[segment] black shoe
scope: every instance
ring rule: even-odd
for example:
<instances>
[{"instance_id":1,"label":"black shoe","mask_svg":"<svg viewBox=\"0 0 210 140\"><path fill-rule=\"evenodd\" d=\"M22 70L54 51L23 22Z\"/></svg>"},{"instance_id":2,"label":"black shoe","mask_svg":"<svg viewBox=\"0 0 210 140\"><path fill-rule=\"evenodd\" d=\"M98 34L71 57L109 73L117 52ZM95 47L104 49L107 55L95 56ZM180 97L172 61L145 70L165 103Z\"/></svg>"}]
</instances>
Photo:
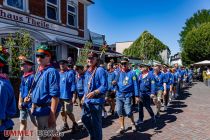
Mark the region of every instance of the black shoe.
<instances>
[{"instance_id":1,"label":"black shoe","mask_svg":"<svg viewBox=\"0 0 210 140\"><path fill-rule=\"evenodd\" d=\"M154 130L158 130L159 129L157 125L158 124L155 124L154 129Z\"/></svg>"},{"instance_id":2,"label":"black shoe","mask_svg":"<svg viewBox=\"0 0 210 140\"><path fill-rule=\"evenodd\" d=\"M60 132L62 132L70 130L69 126L68 125L64 125L59 131Z\"/></svg>"},{"instance_id":3,"label":"black shoe","mask_svg":"<svg viewBox=\"0 0 210 140\"><path fill-rule=\"evenodd\" d=\"M138 120L136 123L136 125L142 125L144 122L142 120Z\"/></svg>"},{"instance_id":4,"label":"black shoe","mask_svg":"<svg viewBox=\"0 0 210 140\"><path fill-rule=\"evenodd\" d=\"M79 127L77 123L74 123L72 127L71 133L74 133L78 131L79 129Z\"/></svg>"}]
</instances>

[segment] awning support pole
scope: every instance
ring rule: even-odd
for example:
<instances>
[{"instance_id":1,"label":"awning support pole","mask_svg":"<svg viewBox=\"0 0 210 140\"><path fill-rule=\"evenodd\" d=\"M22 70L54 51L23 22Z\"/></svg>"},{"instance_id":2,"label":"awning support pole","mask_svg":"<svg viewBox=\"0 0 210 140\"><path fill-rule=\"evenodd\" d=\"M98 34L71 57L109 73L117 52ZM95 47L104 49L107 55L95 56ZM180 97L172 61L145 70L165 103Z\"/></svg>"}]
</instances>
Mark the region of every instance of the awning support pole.
<instances>
[{"instance_id":1,"label":"awning support pole","mask_svg":"<svg viewBox=\"0 0 210 140\"><path fill-rule=\"evenodd\" d=\"M80 56L80 48L76 49L78 50L77 57L78 59Z\"/></svg>"}]
</instances>

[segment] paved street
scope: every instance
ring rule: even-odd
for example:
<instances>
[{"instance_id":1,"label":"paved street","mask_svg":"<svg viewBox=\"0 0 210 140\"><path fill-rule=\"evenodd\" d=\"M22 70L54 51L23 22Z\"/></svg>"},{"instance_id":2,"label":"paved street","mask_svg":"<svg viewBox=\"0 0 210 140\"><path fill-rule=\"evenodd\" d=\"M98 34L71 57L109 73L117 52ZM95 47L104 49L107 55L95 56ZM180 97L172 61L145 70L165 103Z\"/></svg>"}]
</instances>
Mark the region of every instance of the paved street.
<instances>
[{"instance_id":1,"label":"paved street","mask_svg":"<svg viewBox=\"0 0 210 140\"><path fill-rule=\"evenodd\" d=\"M210 140L210 88L206 87L203 83L196 83L190 88L186 88L183 93L179 100L173 101L169 107L167 114L162 111L161 117L158 122L158 130L154 130L153 127L152 122L149 117L147 111L145 111L145 121L143 127L139 131L135 133L131 132L130 127L130 123L127 118L126 121L127 132L123 135L117 137L115 133L119 126L116 117L108 117L103 123L103 139L106 140L110 139L115 140L119 139L122 140L126 140L130 139L135 140L178 140ZM75 134L71 134L67 131L62 139L62 140L77 139L85 139L83 140L89 139L86 131L81 129L81 133ZM74 109L77 121L80 117L80 110L77 105ZM60 115L57 122L58 128L61 127L62 123ZM18 119L14 119L16 124L14 129L18 130L19 126ZM29 130L34 130L32 125L29 121ZM29 137L25 139L32 140L36 138ZM135 121L137 118L137 113L135 113ZM69 121L70 127L72 122ZM11 139L17 139L16 137Z\"/></svg>"}]
</instances>

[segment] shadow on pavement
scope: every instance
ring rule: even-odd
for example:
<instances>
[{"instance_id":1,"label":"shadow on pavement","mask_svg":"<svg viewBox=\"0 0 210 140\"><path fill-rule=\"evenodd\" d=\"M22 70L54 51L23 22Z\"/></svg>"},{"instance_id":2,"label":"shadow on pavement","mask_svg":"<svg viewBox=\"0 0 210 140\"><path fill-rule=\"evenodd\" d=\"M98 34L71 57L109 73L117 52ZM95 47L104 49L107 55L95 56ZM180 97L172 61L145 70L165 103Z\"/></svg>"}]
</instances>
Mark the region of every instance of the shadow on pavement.
<instances>
[{"instance_id":1,"label":"shadow on pavement","mask_svg":"<svg viewBox=\"0 0 210 140\"><path fill-rule=\"evenodd\" d=\"M177 117L173 115L169 114L162 114L160 118L158 119L157 120L156 125L152 119L151 119L144 121L144 123L138 127L138 131L143 132L148 131L146 130L154 129L154 132L160 133L162 132L157 130L161 130L164 126L165 127L167 123L171 123L175 121L176 121Z\"/></svg>"},{"instance_id":2,"label":"shadow on pavement","mask_svg":"<svg viewBox=\"0 0 210 140\"><path fill-rule=\"evenodd\" d=\"M125 133L122 135L114 136L109 139L111 140L151 140L152 135L146 133L134 132L127 132L129 133Z\"/></svg>"},{"instance_id":3,"label":"shadow on pavement","mask_svg":"<svg viewBox=\"0 0 210 140\"><path fill-rule=\"evenodd\" d=\"M82 139L88 137L89 134L88 133L86 129L87 128L85 128L82 126L80 126L80 131L79 131L75 133L65 132L63 137L61 137L61 140L77 140Z\"/></svg>"},{"instance_id":4,"label":"shadow on pavement","mask_svg":"<svg viewBox=\"0 0 210 140\"><path fill-rule=\"evenodd\" d=\"M178 100L175 100L171 102L169 106L169 108L174 108L172 109L179 108L184 108L188 106L183 102ZM170 112L169 111L169 113L170 113Z\"/></svg>"},{"instance_id":5,"label":"shadow on pavement","mask_svg":"<svg viewBox=\"0 0 210 140\"><path fill-rule=\"evenodd\" d=\"M178 100L185 100L191 96L193 94L191 94L187 91L186 90L182 91L182 92L177 99Z\"/></svg>"},{"instance_id":6,"label":"shadow on pavement","mask_svg":"<svg viewBox=\"0 0 210 140\"><path fill-rule=\"evenodd\" d=\"M114 121L112 121L118 118L117 114L113 115L108 116L105 120L103 117L102 122L102 128L105 128L113 124Z\"/></svg>"}]
</instances>

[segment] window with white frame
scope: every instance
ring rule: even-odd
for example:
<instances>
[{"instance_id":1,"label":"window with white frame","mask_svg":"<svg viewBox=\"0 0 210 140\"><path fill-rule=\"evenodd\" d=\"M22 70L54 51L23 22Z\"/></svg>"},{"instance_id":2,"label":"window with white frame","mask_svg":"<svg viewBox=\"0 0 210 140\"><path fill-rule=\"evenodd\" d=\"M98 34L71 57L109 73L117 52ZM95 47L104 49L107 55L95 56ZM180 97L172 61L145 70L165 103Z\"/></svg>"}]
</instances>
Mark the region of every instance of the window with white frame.
<instances>
[{"instance_id":1,"label":"window with white frame","mask_svg":"<svg viewBox=\"0 0 210 140\"><path fill-rule=\"evenodd\" d=\"M46 17L49 19L56 20L56 22L59 18L59 0L46 0L46 7L47 5L46 10Z\"/></svg>"},{"instance_id":2,"label":"window with white frame","mask_svg":"<svg viewBox=\"0 0 210 140\"><path fill-rule=\"evenodd\" d=\"M26 3L27 5L26 1L28 0L6 0L6 5L14 8L20 10L26 11L27 9L26 10L26 6L27 8Z\"/></svg>"},{"instance_id":3,"label":"window with white frame","mask_svg":"<svg viewBox=\"0 0 210 140\"><path fill-rule=\"evenodd\" d=\"M68 2L67 7L67 24L71 26L77 27L77 9L75 5L76 4L71 3L73 2Z\"/></svg>"}]
</instances>

